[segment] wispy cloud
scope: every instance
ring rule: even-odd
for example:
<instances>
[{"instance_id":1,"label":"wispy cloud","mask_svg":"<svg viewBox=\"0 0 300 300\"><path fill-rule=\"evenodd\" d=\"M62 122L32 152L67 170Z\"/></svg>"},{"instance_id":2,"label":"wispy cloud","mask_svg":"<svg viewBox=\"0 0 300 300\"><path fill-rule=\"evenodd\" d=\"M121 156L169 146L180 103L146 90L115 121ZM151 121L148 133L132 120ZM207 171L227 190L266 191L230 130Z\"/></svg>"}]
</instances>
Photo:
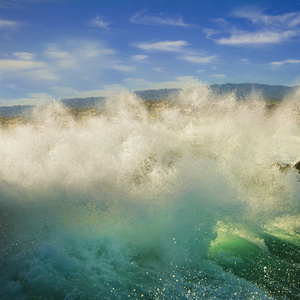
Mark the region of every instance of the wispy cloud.
<instances>
[{"instance_id":1,"label":"wispy cloud","mask_svg":"<svg viewBox=\"0 0 300 300\"><path fill-rule=\"evenodd\" d=\"M76 57L75 57L73 53L70 52L65 50L61 50L59 46L57 45L50 45L46 51L45 50L44 55L47 61L51 64L52 68L63 70L61 69L70 69L76 67L77 63Z\"/></svg>"},{"instance_id":2,"label":"wispy cloud","mask_svg":"<svg viewBox=\"0 0 300 300\"><path fill-rule=\"evenodd\" d=\"M0 59L0 69L1 79L10 80L16 80L19 82L21 78L21 80L37 82L41 83L43 81L52 81L57 80L60 78L59 74L55 68L45 60L34 60L35 55L31 53L20 52L12 54L19 59Z\"/></svg>"},{"instance_id":3,"label":"wispy cloud","mask_svg":"<svg viewBox=\"0 0 300 300\"><path fill-rule=\"evenodd\" d=\"M274 15L274 16L266 14L260 9L254 6L250 7L246 7L237 9L233 11L232 16L235 18L241 18L246 20L247 30L243 29L238 29L234 26L230 25L230 22L222 23L222 31L220 30L207 28L203 31L206 33L206 38L214 40L217 43L222 45L237 46L257 46L271 44L277 44L292 40L292 39L300 34L300 29L298 25L300 24L300 12L286 13L279 15ZM240 23L240 27L243 27L242 23ZM252 27L250 30L248 26ZM249 25L249 19L251 22Z\"/></svg>"},{"instance_id":4,"label":"wispy cloud","mask_svg":"<svg viewBox=\"0 0 300 300\"><path fill-rule=\"evenodd\" d=\"M247 32L241 32L233 33L230 37L217 39L216 41L218 44L238 46L241 45L253 45L270 44L274 44L283 42L288 40L292 37L296 36L297 32L290 30L281 32L269 31L265 31L249 33Z\"/></svg>"},{"instance_id":5,"label":"wispy cloud","mask_svg":"<svg viewBox=\"0 0 300 300\"><path fill-rule=\"evenodd\" d=\"M18 22L5 20L1 19L0 20L0 29L10 28L14 28L20 25Z\"/></svg>"},{"instance_id":6,"label":"wispy cloud","mask_svg":"<svg viewBox=\"0 0 300 300\"><path fill-rule=\"evenodd\" d=\"M299 64L300 62L300 60L294 59L286 59L288 60L281 61L271 62L270 65L273 66L280 66L286 64Z\"/></svg>"},{"instance_id":7,"label":"wispy cloud","mask_svg":"<svg viewBox=\"0 0 300 300\"><path fill-rule=\"evenodd\" d=\"M28 60L30 61L34 59L35 55L34 53L22 52L16 52L12 54L19 59L24 60Z\"/></svg>"},{"instance_id":8,"label":"wispy cloud","mask_svg":"<svg viewBox=\"0 0 300 300\"><path fill-rule=\"evenodd\" d=\"M179 40L175 41L166 41L150 43L142 43L132 45L143 50L148 51L158 51L175 52L179 52L183 51L184 47L188 46L189 45L186 41L182 40Z\"/></svg>"},{"instance_id":9,"label":"wispy cloud","mask_svg":"<svg viewBox=\"0 0 300 300\"><path fill-rule=\"evenodd\" d=\"M89 26L105 29L105 30L109 30L109 27L110 23L109 23L106 21L105 21L104 17L100 16L96 16L96 17L89 21L88 24Z\"/></svg>"},{"instance_id":10,"label":"wispy cloud","mask_svg":"<svg viewBox=\"0 0 300 300\"><path fill-rule=\"evenodd\" d=\"M44 64L40 62L31 61L25 60L21 60L5 59L1 59L0 62L0 72L3 73L9 73L14 72L39 68L44 66Z\"/></svg>"},{"instance_id":11,"label":"wispy cloud","mask_svg":"<svg viewBox=\"0 0 300 300\"><path fill-rule=\"evenodd\" d=\"M210 63L215 62L218 57L219 56L214 55L208 56L202 56L190 55L187 55L180 57L180 59L193 63L203 64L207 64Z\"/></svg>"},{"instance_id":12,"label":"wispy cloud","mask_svg":"<svg viewBox=\"0 0 300 300\"><path fill-rule=\"evenodd\" d=\"M43 53L49 58L55 60L62 60L71 59L72 57L71 53L70 53L66 51L60 50L58 45L54 44L56 45L52 45Z\"/></svg>"},{"instance_id":13,"label":"wispy cloud","mask_svg":"<svg viewBox=\"0 0 300 300\"><path fill-rule=\"evenodd\" d=\"M207 39L209 39L216 35L220 34L223 32L220 30L209 28L204 28L203 31L205 34Z\"/></svg>"},{"instance_id":14,"label":"wispy cloud","mask_svg":"<svg viewBox=\"0 0 300 300\"><path fill-rule=\"evenodd\" d=\"M131 61L138 62L143 61L148 58L148 55L134 55L132 56L131 57Z\"/></svg>"},{"instance_id":15,"label":"wispy cloud","mask_svg":"<svg viewBox=\"0 0 300 300\"><path fill-rule=\"evenodd\" d=\"M247 19L252 21L252 23L259 25L263 25L281 27L289 27L289 28L297 26L300 22L300 12L285 13L281 15L277 15L273 16L269 15L263 13L263 10L259 9L258 8L254 6L249 6L251 7L247 7L236 9L233 13L234 16Z\"/></svg>"},{"instance_id":16,"label":"wispy cloud","mask_svg":"<svg viewBox=\"0 0 300 300\"><path fill-rule=\"evenodd\" d=\"M139 24L150 25L158 25L177 26L186 28L192 26L191 24L184 23L182 18L180 17L171 17L161 14L152 15L150 14L146 14L145 10L141 11L138 11L135 15L130 18L130 22Z\"/></svg>"},{"instance_id":17,"label":"wispy cloud","mask_svg":"<svg viewBox=\"0 0 300 300\"><path fill-rule=\"evenodd\" d=\"M136 68L135 66L122 64L113 64L111 68L115 70L116 70L124 72L130 72L135 70Z\"/></svg>"},{"instance_id":18,"label":"wispy cloud","mask_svg":"<svg viewBox=\"0 0 300 300\"><path fill-rule=\"evenodd\" d=\"M161 72L164 70L160 67L154 67L151 69L157 72Z\"/></svg>"},{"instance_id":19,"label":"wispy cloud","mask_svg":"<svg viewBox=\"0 0 300 300\"><path fill-rule=\"evenodd\" d=\"M101 42L78 40L71 40L59 45L53 44L46 46L44 51L39 53L19 52L15 52L0 60L0 67L1 79L9 83L13 80L30 82L36 82L40 85L47 85L50 80L54 84L60 82L62 77L67 82L71 82L75 83L81 82L86 79L97 78L106 70L114 68L122 71L129 70L129 66L115 65L114 50L106 47Z\"/></svg>"},{"instance_id":20,"label":"wispy cloud","mask_svg":"<svg viewBox=\"0 0 300 300\"><path fill-rule=\"evenodd\" d=\"M114 54L116 54L114 50L106 47L102 44L97 42L72 40L67 42L65 45L59 45L55 44L49 45L47 49L44 51L44 55L51 65L60 70L75 69L83 71L93 66L95 67L99 65L105 66L109 63L108 58Z\"/></svg>"}]
</instances>

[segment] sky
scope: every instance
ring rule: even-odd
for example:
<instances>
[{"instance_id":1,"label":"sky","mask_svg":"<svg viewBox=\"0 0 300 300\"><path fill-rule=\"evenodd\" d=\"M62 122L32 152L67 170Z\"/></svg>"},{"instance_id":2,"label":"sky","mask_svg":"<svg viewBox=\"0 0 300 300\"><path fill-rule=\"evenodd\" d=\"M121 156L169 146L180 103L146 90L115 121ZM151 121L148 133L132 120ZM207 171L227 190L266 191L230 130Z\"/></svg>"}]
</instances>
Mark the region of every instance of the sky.
<instances>
[{"instance_id":1,"label":"sky","mask_svg":"<svg viewBox=\"0 0 300 300\"><path fill-rule=\"evenodd\" d=\"M300 1L284 0L249 1L221 0L50 0L0 0L0 106L39 104L50 99L62 99L79 97L106 96L123 89L130 91L166 88L183 88L194 84L253 83L294 86L300 85Z\"/></svg>"}]
</instances>

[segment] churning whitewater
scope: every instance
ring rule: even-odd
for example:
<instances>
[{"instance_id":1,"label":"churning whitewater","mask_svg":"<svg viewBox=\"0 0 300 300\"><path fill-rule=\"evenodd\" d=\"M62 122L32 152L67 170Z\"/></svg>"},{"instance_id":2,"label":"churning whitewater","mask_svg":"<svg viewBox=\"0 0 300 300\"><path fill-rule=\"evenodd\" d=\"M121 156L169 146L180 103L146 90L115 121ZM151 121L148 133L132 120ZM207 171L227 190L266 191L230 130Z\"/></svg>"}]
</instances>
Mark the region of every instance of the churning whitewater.
<instances>
[{"instance_id":1,"label":"churning whitewater","mask_svg":"<svg viewBox=\"0 0 300 300\"><path fill-rule=\"evenodd\" d=\"M1 126L0 131L0 299L252 299L300 299L300 174L294 166L300 159L300 93L294 95L272 108L255 91L242 101L233 94L216 95L206 86L200 85L181 91L151 111L135 94L122 91L99 105L98 112L79 119L58 101L37 107L14 126Z\"/></svg>"}]
</instances>

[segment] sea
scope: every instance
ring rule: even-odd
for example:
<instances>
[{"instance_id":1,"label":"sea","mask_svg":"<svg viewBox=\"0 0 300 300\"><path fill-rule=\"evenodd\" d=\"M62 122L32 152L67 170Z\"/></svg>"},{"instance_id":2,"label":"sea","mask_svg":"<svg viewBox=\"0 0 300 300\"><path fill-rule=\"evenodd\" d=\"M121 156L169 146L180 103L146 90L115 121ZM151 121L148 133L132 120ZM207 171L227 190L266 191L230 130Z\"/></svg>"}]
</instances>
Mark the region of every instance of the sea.
<instances>
[{"instance_id":1,"label":"sea","mask_svg":"<svg viewBox=\"0 0 300 300\"><path fill-rule=\"evenodd\" d=\"M37 106L16 122L0 126L0 299L26 300L41 299L230 299L300 299L300 173L294 166L300 159L300 91L287 96L284 100L274 104L265 100L255 90L241 100L234 93L214 94L209 87L199 84L179 91L170 98L158 103L146 103L129 91L118 91L93 111L88 111L78 117L58 100Z\"/></svg>"}]
</instances>

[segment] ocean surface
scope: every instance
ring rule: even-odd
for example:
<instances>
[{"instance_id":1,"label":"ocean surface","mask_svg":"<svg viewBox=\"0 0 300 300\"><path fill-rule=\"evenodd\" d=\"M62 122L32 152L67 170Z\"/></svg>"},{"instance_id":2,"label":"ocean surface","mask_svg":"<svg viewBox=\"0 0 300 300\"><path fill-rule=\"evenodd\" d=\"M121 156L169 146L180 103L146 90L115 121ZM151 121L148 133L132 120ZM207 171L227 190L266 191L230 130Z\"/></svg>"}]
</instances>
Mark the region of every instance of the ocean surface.
<instances>
[{"instance_id":1,"label":"ocean surface","mask_svg":"<svg viewBox=\"0 0 300 300\"><path fill-rule=\"evenodd\" d=\"M295 93L273 108L268 107L259 94L254 92L241 101L234 94L214 95L208 87L199 85L181 91L162 106L157 105L150 110L132 93L122 90L107 100L102 112L77 118L58 101L37 107L26 116L26 122L0 127L0 299L221 299L300 299L300 173L293 167L300 159L300 93Z\"/></svg>"}]
</instances>

